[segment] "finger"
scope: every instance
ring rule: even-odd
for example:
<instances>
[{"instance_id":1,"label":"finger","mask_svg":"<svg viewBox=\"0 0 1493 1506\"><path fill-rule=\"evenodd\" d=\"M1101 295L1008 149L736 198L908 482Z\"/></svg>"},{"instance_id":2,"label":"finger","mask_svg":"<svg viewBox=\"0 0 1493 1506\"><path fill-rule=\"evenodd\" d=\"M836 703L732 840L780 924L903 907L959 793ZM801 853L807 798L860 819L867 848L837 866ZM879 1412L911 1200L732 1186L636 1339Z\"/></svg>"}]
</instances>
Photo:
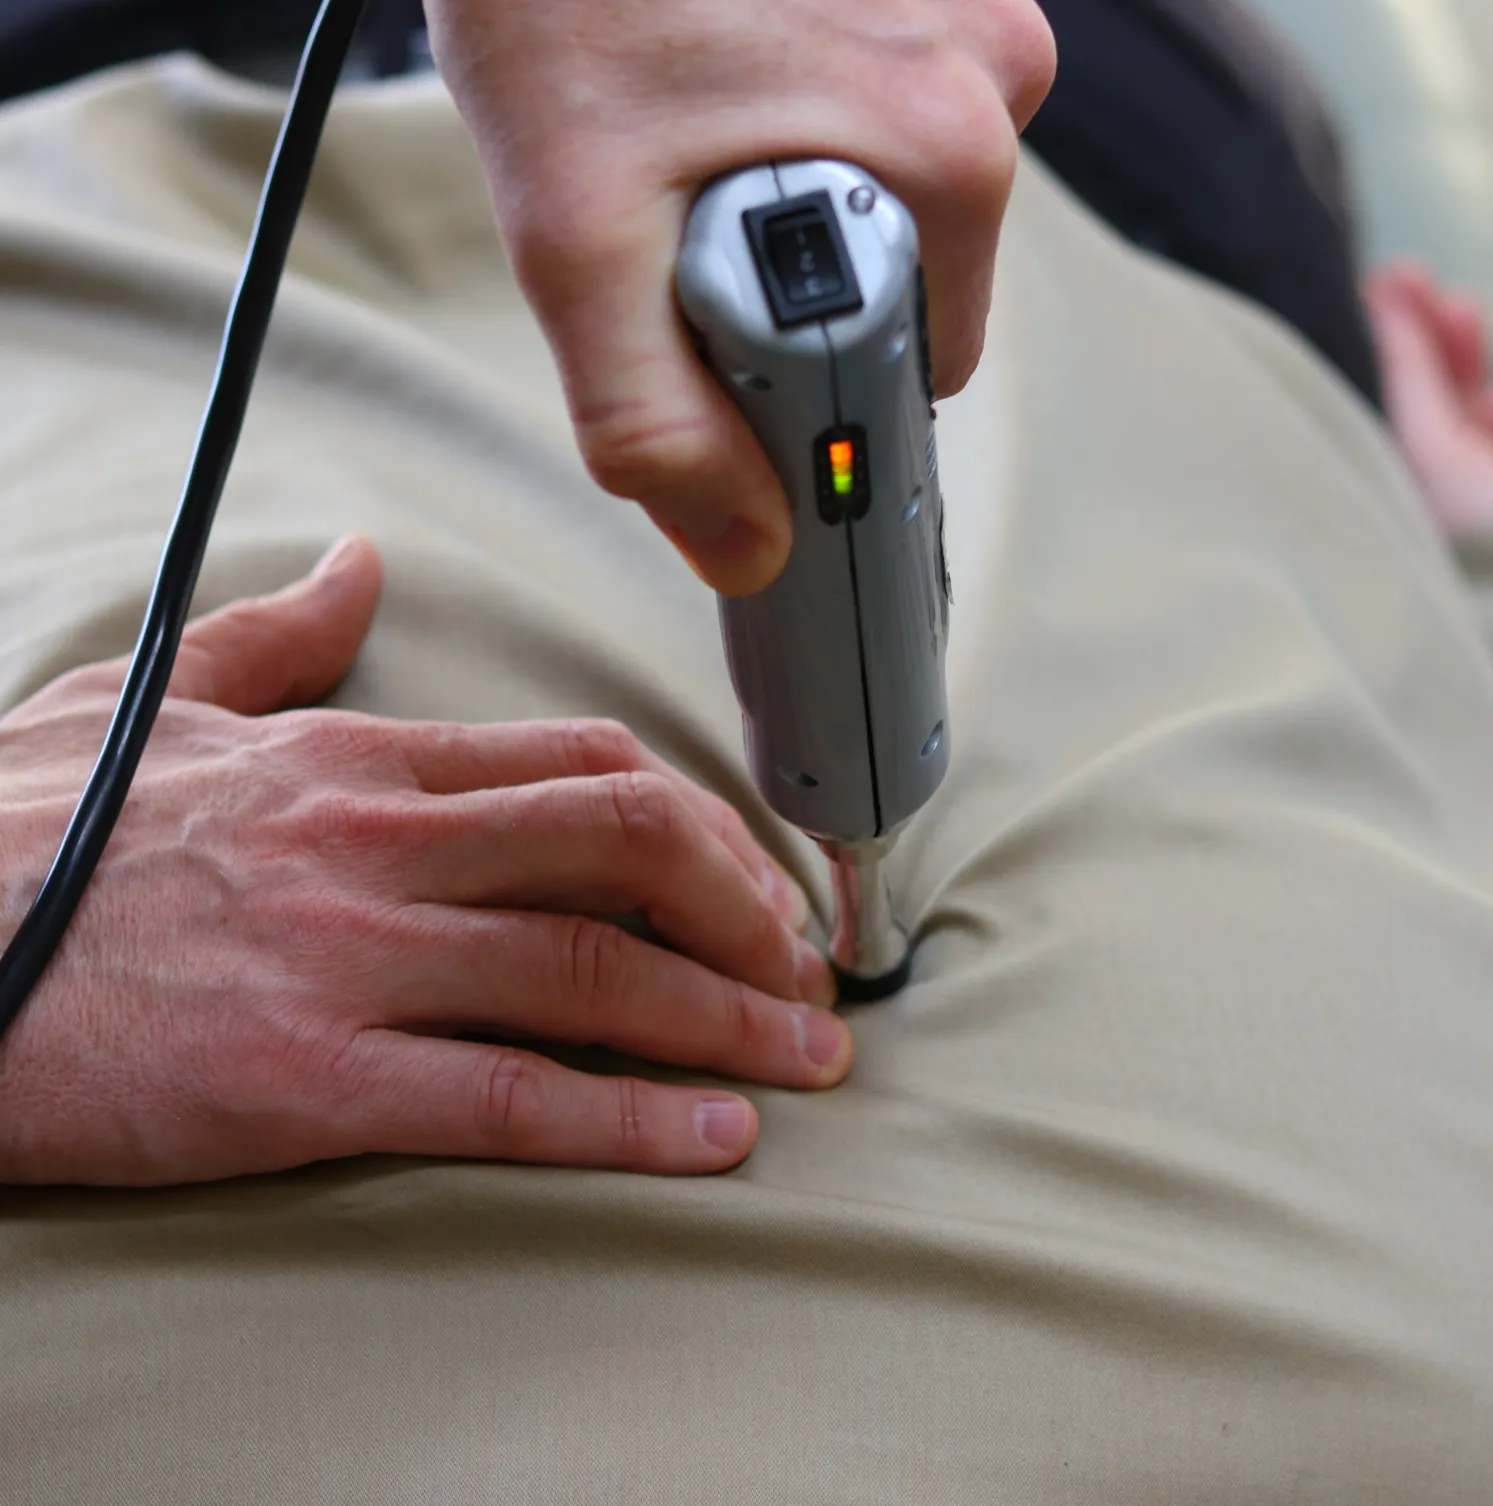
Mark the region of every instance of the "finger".
<instances>
[{"instance_id":1,"label":"finger","mask_svg":"<svg viewBox=\"0 0 1493 1506\"><path fill-rule=\"evenodd\" d=\"M1387 301L1396 302L1424 321L1434 323L1434 299L1429 271L1423 264L1412 260L1397 260L1385 264L1363 279L1362 293L1371 316L1376 306Z\"/></svg>"},{"instance_id":2,"label":"finger","mask_svg":"<svg viewBox=\"0 0 1493 1506\"><path fill-rule=\"evenodd\" d=\"M169 692L184 699L208 702L244 715L259 715L286 707L306 705L328 693L347 673L370 628L382 587L382 571L377 551L369 541L350 535L333 548L310 575L273 595L237 601L191 624L185 632Z\"/></svg>"},{"instance_id":3,"label":"finger","mask_svg":"<svg viewBox=\"0 0 1493 1506\"><path fill-rule=\"evenodd\" d=\"M789 1088L819 1089L840 1081L849 1069L853 1048L847 1027L835 1014L813 1005L783 1001L598 920L572 915L490 912L411 905L406 912L402 951L407 970L385 969L380 1025L444 1032L472 1031L533 1036L580 1045L606 1046L645 1059Z\"/></svg>"},{"instance_id":4,"label":"finger","mask_svg":"<svg viewBox=\"0 0 1493 1506\"><path fill-rule=\"evenodd\" d=\"M1435 343L1439 354L1454 377L1458 378L1458 362L1466 354L1461 348L1462 332L1447 316L1447 297L1436 282L1428 267L1415 261L1392 266L1385 279L1384 295L1396 301L1418 320Z\"/></svg>"},{"instance_id":5,"label":"finger","mask_svg":"<svg viewBox=\"0 0 1493 1506\"><path fill-rule=\"evenodd\" d=\"M785 868L762 849L738 811L725 800L700 788L681 775L677 775L708 829L729 849L763 891L776 914L796 934L804 933L812 914L812 909L807 893Z\"/></svg>"},{"instance_id":6,"label":"finger","mask_svg":"<svg viewBox=\"0 0 1493 1506\"><path fill-rule=\"evenodd\" d=\"M422 791L434 795L455 795L558 778L579 778L634 771L673 772L620 721L578 718L490 724L408 724L405 754Z\"/></svg>"},{"instance_id":7,"label":"finger","mask_svg":"<svg viewBox=\"0 0 1493 1506\"><path fill-rule=\"evenodd\" d=\"M1488 358L1485 321L1477 299L1462 295L1448 294L1438 300L1437 315L1443 348L1451 374L1465 400L1471 401L1481 396L1488 380Z\"/></svg>"},{"instance_id":8,"label":"finger","mask_svg":"<svg viewBox=\"0 0 1493 1506\"><path fill-rule=\"evenodd\" d=\"M1481 393L1487 377L1487 351L1484 319L1477 300L1445 290L1427 265L1409 261L1389 269L1386 292L1416 316L1433 339L1459 398L1469 403Z\"/></svg>"},{"instance_id":9,"label":"finger","mask_svg":"<svg viewBox=\"0 0 1493 1506\"><path fill-rule=\"evenodd\" d=\"M618 916L640 912L665 940L716 971L780 998L832 1005L835 995L833 974L820 954L790 927L760 880L706 824L683 781L656 774L635 772L581 780L551 780L500 793L453 797L431 804L420 847L400 853L401 879L421 902Z\"/></svg>"},{"instance_id":10,"label":"finger","mask_svg":"<svg viewBox=\"0 0 1493 1506\"><path fill-rule=\"evenodd\" d=\"M526 1051L409 1036L389 1031L366 1031L347 1058L339 1131L351 1154L366 1153L462 1157L672 1175L702 1175L724 1170L742 1161L755 1144L759 1127L756 1112L745 1099L717 1091L659 1085L629 1077L603 1078L575 1072Z\"/></svg>"},{"instance_id":11,"label":"finger","mask_svg":"<svg viewBox=\"0 0 1493 1506\"><path fill-rule=\"evenodd\" d=\"M1370 281L1416 299L1424 299L1432 286L1433 278L1428 264L1416 258L1399 258L1383 264L1371 277Z\"/></svg>"},{"instance_id":12,"label":"finger","mask_svg":"<svg viewBox=\"0 0 1493 1506\"><path fill-rule=\"evenodd\" d=\"M683 195L592 183L575 196L580 208L568 214L552 195L544 196L543 213L513 227L514 268L543 323L560 368L578 443L593 477L607 491L639 502L710 585L730 595L760 591L779 573L790 548L792 524L777 476L737 410L694 354L674 302L672 269L687 206Z\"/></svg>"},{"instance_id":13,"label":"finger","mask_svg":"<svg viewBox=\"0 0 1493 1506\"><path fill-rule=\"evenodd\" d=\"M350 536L331 549L310 575L274 595L237 601L190 624L184 633L168 691L181 699L212 703L247 716L314 702L342 679L367 635L382 587L382 567L373 544ZM56 683L71 690L117 695L129 664L125 658L83 666Z\"/></svg>"},{"instance_id":14,"label":"finger","mask_svg":"<svg viewBox=\"0 0 1493 1506\"><path fill-rule=\"evenodd\" d=\"M657 756L621 723L607 720L574 719L492 725L418 724L407 727L404 748L414 776L426 793L444 796L531 784L554 779L576 779L637 772L651 773L677 781L709 830L725 844L764 891L783 920L800 932L807 924L811 908L802 888L755 840L743 819L728 803L706 791Z\"/></svg>"},{"instance_id":15,"label":"finger","mask_svg":"<svg viewBox=\"0 0 1493 1506\"><path fill-rule=\"evenodd\" d=\"M982 62L996 85L1017 131L1024 131L1046 99L1058 68L1057 47L1052 28L1038 5L1009 6L986 3L959 8L952 38L961 52Z\"/></svg>"},{"instance_id":16,"label":"finger","mask_svg":"<svg viewBox=\"0 0 1493 1506\"><path fill-rule=\"evenodd\" d=\"M1400 287L1389 285L1372 289L1365 300L1381 359L1386 403L1395 430L1412 455L1437 444L1458 421L1461 400L1436 333L1429 326L1422 306Z\"/></svg>"},{"instance_id":17,"label":"finger","mask_svg":"<svg viewBox=\"0 0 1493 1506\"><path fill-rule=\"evenodd\" d=\"M923 99L898 122L901 148L883 170L889 188L905 203L917 222L928 296L929 345L935 395L943 399L961 390L975 371L982 353L991 302L999 235L1015 176L1018 148L1016 130L997 80L969 58L960 71L949 71L938 99Z\"/></svg>"}]
</instances>

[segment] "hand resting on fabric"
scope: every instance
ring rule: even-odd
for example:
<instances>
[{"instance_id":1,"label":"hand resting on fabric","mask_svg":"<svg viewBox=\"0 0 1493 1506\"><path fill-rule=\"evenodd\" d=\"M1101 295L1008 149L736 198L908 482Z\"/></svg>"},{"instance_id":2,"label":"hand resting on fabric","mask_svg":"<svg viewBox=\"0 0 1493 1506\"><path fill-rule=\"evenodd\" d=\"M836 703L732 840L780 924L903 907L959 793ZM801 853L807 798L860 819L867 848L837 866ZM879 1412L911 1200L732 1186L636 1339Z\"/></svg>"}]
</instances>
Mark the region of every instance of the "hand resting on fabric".
<instances>
[{"instance_id":1,"label":"hand resting on fabric","mask_svg":"<svg viewBox=\"0 0 1493 1506\"><path fill-rule=\"evenodd\" d=\"M671 771L615 724L577 722L473 727L395 722L305 707L339 682L368 632L383 580L373 546L354 538L335 549L313 575L273 597L232 605L190 627L166 704L124 815L66 942L0 1050L0 1180L11 1183L161 1184L264 1172L368 1152L450 1155L673 1173L710 1173L741 1161L757 1136L752 1106L731 1092L582 1074L527 1050L463 1039L478 1034L603 1045L659 1062L793 1088L825 1088L849 1071L851 1038L832 1012L832 975L800 934L808 905L727 805ZM123 668L117 662L68 673L0 721L0 925L10 935L50 861L113 707ZM669 947L648 944L601 918L641 911Z\"/></svg>"}]
</instances>

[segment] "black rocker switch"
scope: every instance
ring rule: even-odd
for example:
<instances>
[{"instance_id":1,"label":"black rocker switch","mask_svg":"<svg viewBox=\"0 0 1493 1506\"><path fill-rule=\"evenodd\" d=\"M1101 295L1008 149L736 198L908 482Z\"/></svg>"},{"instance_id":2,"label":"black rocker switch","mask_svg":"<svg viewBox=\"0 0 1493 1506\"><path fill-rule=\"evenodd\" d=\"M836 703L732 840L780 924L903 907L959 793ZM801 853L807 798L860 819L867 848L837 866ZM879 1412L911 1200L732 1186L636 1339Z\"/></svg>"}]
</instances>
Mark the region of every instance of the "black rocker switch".
<instances>
[{"instance_id":1,"label":"black rocker switch","mask_svg":"<svg viewBox=\"0 0 1493 1506\"><path fill-rule=\"evenodd\" d=\"M829 194L823 191L747 211L743 218L775 323L783 329L836 314L855 312L862 307L862 299Z\"/></svg>"}]
</instances>

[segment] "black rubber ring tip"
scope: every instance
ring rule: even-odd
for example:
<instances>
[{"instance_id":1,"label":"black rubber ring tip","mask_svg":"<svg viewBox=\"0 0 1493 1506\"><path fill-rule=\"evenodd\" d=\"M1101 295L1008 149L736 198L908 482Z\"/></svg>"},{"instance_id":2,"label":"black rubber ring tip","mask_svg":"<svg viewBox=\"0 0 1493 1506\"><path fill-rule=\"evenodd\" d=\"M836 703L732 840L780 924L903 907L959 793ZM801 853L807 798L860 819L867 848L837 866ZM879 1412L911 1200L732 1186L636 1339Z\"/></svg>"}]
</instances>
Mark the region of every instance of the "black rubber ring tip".
<instances>
[{"instance_id":1,"label":"black rubber ring tip","mask_svg":"<svg viewBox=\"0 0 1493 1506\"><path fill-rule=\"evenodd\" d=\"M911 979L912 955L910 951L897 968L880 976L868 977L848 972L837 967L834 969L838 987L838 1002L843 1005L860 1005L880 1002L900 992Z\"/></svg>"}]
</instances>

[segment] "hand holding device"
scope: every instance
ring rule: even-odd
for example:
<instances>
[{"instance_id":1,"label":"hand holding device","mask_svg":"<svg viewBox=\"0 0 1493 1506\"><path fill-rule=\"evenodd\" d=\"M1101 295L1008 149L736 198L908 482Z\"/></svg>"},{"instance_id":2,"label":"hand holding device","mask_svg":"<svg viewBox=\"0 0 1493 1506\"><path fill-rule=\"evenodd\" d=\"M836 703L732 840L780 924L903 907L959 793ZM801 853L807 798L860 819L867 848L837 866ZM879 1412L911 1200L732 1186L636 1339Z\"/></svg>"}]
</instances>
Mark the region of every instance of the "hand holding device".
<instances>
[{"instance_id":1,"label":"hand holding device","mask_svg":"<svg viewBox=\"0 0 1493 1506\"><path fill-rule=\"evenodd\" d=\"M476 140L509 259L558 360L580 450L603 488L641 503L718 592L758 592L778 573L790 547L788 515L772 468L734 406L692 357L674 312L672 278L684 222L702 186L739 165L813 155L853 161L874 175L916 218L928 279L935 390L941 398L959 390L976 366L983 343L999 232L1017 163L1017 135L1043 97L1055 66L1052 37L1036 0L738 0L714 5L689 0L427 0L435 54Z\"/></svg>"}]
</instances>

